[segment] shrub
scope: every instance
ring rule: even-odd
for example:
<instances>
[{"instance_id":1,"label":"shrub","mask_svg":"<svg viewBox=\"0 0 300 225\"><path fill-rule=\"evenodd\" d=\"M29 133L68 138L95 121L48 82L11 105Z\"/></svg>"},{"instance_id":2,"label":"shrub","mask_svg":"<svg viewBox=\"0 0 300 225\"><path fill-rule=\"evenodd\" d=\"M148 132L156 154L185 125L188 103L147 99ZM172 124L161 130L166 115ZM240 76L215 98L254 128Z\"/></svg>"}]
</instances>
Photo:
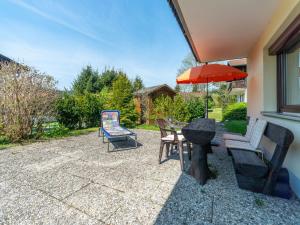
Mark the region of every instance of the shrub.
<instances>
[{"instance_id":1,"label":"shrub","mask_svg":"<svg viewBox=\"0 0 300 225\"><path fill-rule=\"evenodd\" d=\"M70 129L80 128L85 127L90 127L97 126L100 118L99 113L103 108L103 103L100 96L96 94L88 93L83 94L85 95L75 95L65 92L58 100L56 103L57 118L58 122L62 124L66 127Z\"/></svg>"},{"instance_id":2,"label":"shrub","mask_svg":"<svg viewBox=\"0 0 300 225\"><path fill-rule=\"evenodd\" d=\"M152 118L150 119L165 118L170 117L172 116L173 108L173 99L169 96L162 95L158 97L154 100L153 109L153 113L151 116Z\"/></svg>"},{"instance_id":3,"label":"shrub","mask_svg":"<svg viewBox=\"0 0 300 225\"><path fill-rule=\"evenodd\" d=\"M53 105L57 96L56 87L56 82L54 78L38 71L32 67L28 67L21 64L4 62L0 64L0 115L1 127L6 136L12 141L18 141L27 138L31 135L33 127L36 127L36 136L40 136L43 131L42 126L45 120L53 116L54 110Z\"/></svg>"},{"instance_id":4,"label":"shrub","mask_svg":"<svg viewBox=\"0 0 300 225\"><path fill-rule=\"evenodd\" d=\"M188 120L189 122L193 120L193 119L200 118L204 118L205 116L205 105L204 100L205 99L197 97L199 98L192 98L187 102L189 114L190 116Z\"/></svg>"},{"instance_id":5,"label":"shrub","mask_svg":"<svg viewBox=\"0 0 300 225\"><path fill-rule=\"evenodd\" d=\"M43 136L46 137L50 138L57 137L62 137L68 134L69 130L69 129L64 126L65 125L60 124L59 125L52 128L45 132L44 132Z\"/></svg>"},{"instance_id":6,"label":"shrub","mask_svg":"<svg viewBox=\"0 0 300 225\"><path fill-rule=\"evenodd\" d=\"M187 102L184 99L181 95L177 94L174 98L173 103L172 112L171 114L174 119L178 121L185 122L186 122L190 119L191 115L189 110Z\"/></svg>"},{"instance_id":7,"label":"shrub","mask_svg":"<svg viewBox=\"0 0 300 225\"><path fill-rule=\"evenodd\" d=\"M66 92L64 92L59 98L56 103L56 110L57 112L56 117L58 122L71 129L77 128L80 124L80 116L82 113L76 101L76 100L75 96Z\"/></svg>"},{"instance_id":8,"label":"shrub","mask_svg":"<svg viewBox=\"0 0 300 225\"><path fill-rule=\"evenodd\" d=\"M246 120L247 114L247 107L246 103L240 102L242 103L236 103L227 105L223 111L223 121L228 120Z\"/></svg>"},{"instance_id":9,"label":"shrub","mask_svg":"<svg viewBox=\"0 0 300 225\"><path fill-rule=\"evenodd\" d=\"M188 122L195 118L204 117L205 113L205 107L204 102L202 98L194 98L184 99L181 95L177 94L173 100L171 97L162 95L157 98L154 102L153 113L152 117L153 119L162 118L166 118L171 117L179 121L184 122Z\"/></svg>"},{"instance_id":10,"label":"shrub","mask_svg":"<svg viewBox=\"0 0 300 225\"><path fill-rule=\"evenodd\" d=\"M98 125L99 124L100 116L99 112L103 109L103 103L100 98L99 95L88 93L84 94L86 95L76 97L76 102L80 110L78 110L82 113L80 115L80 119L81 125L82 123L84 127L94 127Z\"/></svg>"}]
</instances>

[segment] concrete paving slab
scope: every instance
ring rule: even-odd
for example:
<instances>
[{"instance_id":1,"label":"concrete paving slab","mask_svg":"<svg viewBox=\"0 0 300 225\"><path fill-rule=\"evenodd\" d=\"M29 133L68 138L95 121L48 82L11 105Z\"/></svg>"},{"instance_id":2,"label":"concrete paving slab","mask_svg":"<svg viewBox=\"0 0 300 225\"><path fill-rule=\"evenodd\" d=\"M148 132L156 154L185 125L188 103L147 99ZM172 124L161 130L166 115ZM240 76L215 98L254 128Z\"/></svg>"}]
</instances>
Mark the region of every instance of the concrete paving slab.
<instances>
[{"instance_id":1,"label":"concrete paving slab","mask_svg":"<svg viewBox=\"0 0 300 225\"><path fill-rule=\"evenodd\" d=\"M66 199L65 200L66 203L84 212L89 215L91 215L96 218L102 221L105 221L121 207L121 203L123 199L122 193L113 189L109 188L96 184L90 184L85 188L75 193Z\"/></svg>"}]
</instances>

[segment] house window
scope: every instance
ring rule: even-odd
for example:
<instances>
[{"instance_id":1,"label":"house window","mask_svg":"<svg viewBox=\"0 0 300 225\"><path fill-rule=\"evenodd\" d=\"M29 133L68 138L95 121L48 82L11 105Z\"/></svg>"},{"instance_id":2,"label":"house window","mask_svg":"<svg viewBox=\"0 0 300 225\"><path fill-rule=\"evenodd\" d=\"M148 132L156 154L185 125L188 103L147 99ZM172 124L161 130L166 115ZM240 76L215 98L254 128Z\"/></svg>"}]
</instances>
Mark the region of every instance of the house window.
<instances>
[{"instance_id":1,"label":"house window","mask_svg":"<svg viewBox=\"0 0 300 225\"><path fill-rule=\"evenodd\" d=\"M300 113L300 14L288 27L282 34L274 43L269 50L270 55L277 55L277 106L278 112L285 112Z\"/></svg>"},{"instance_id":2,"label":"house window","mask_svg":"<svg viewBox=\"0 0 300 225\"><path fill-rule=\"evenodd\" d=\"M277 59L278 69L277 74L278 92L278 112L300 112L300 40L295 46L288 51L282 53L277 56L278 60Z\"/></svg>"},{"instance_id":3,"label":"house window","mask_svg":"<svg viewBox=\"0 0 300 225\"><path fill-rule=\"evenodd\" d=\"M300 57L300 47L297 47L290 52L286 54L286 66L285 87L286 85L285 92L285 101L286 105L291 105L291 106L295 105L299 105L300 106Z\"/></svg>"}]
</instances>

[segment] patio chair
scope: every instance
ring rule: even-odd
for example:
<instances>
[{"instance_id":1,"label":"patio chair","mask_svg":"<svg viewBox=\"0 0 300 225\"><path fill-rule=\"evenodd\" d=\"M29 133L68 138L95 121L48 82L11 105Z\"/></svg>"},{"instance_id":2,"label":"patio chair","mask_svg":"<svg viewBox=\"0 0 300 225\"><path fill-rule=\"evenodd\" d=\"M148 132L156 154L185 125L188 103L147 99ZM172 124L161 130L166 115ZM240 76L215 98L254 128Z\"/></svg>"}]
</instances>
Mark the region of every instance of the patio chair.
<instances>
[{"instance_id":1,"label":"patio chair","mask_svg":"<svg viewBox=\"0 0 300 225\"><path fill-rule=\"evenodd\" d=\"M259 149L259 145L264 132L268 122L262 119L258 119L255 124L253 128L253 132L249 141L249 142L238 141L232 140L225 140L225 144L226 148L232 150L237 149L241 150L257 152L263 154L261 150ZM228 149L228 153L230 154L230 152Z\"/></svg>"},{"instance_id":2,"label":"patio chair","mask_svg":"<svg viewBox=\"0 0 300 225\"><path fill-rule=\"evenodd\" d=\"M171 117L168 117L167 120L168 123L170 127L171 127L175 129L180 129L180 133L181 133L181 129L185 126L189 124L186 122L182 122L178 121Z\"/></svg>"},{"instance_id":3,"label":"patio chair","mask_svg":"<svg viewBox=\"0 0 300 225\"><path fill-rule=\"evenodd\" d=\"M224 133L223 135L223 139L226 140L233 140L245 142L249 142L253 133L253 129L256 121L257 119L253 117L250 117L249 122L247 126L247 131L245 135L245 136L234 134Z\"/></svg>"},{"instance_id":4,"label":"patio chair","mask_svg":"<svg viewBox=\"0 0 300 225\"><path fill-rule=\"evenodd\" d=\"M183 135L178 135L174 128L168 129L167 128L168 123L163 119L157 119L156 121L160 129L161 135L161 139L159 155L159 163L161 163L161 160L163 152L164 146L166 146L166 157L169 157L169 153L170 147L171 145L171 150L175 145L179 149L179 153L181 170L183 171L184 169L183 150L183 144L186 142L190 159L190 155L191 157L190 143L185 139ZM170 134L167 133L170 132Z\"/></svg>"},{"instance_id":5,"label":"patio chair","mask_svg":"<svg viewBox=\"0 0 300 225\"><path fill-rule=\"evenodd\" d=\"M101 128L103 140L103 144L104 142L105 137L108 141L108 152L109 150L109 144L113 142L113 141L124 140L124 137L127 141L129 136L133 136L135 140L135 148L137 148L137 137L136 133L133 132L120 125L120 112L117 110L105 110L101 111Z\"/></svg>"}]
</instances>

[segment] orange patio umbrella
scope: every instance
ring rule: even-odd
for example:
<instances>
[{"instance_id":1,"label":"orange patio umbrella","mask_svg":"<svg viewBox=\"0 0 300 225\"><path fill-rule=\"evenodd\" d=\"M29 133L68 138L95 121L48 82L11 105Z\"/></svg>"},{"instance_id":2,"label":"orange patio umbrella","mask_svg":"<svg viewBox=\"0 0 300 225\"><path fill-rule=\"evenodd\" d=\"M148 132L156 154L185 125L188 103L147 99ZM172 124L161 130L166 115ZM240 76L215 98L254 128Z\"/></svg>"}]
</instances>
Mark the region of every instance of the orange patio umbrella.
<instances>
[{"instance_id":1,"label":"orange patio umbrella","mask_svg":"<svg viewBox=\"0 0 300 225\"><path fill-rule=\"evenodd\" d=\"M206 83L215 82L230 81L239 80L243 79L247 77L247 73L244 72L236 68L230 66L218 64L207 64L201 66L193 67L187 70L179 76L178 76L176 80L177 84L195 84Z\"/></svg>"},{"instance_id":2,"label":"orange patio umbrella","mask_svg":"<svg viewBox=\"0 0 300 225\"><path fill-rule=\"evenodd\" d=\"M187 70L179 76L178 76L176 80L177 84L197 84L206 83L207 85L207 91L206 112L206 116L208 116L208 83L213 82L231 81L245 79L248 75L244 72L236 68L230 66L218 64L206 64L201 66L193 67Z\"/></svg>"}]
</instances>

